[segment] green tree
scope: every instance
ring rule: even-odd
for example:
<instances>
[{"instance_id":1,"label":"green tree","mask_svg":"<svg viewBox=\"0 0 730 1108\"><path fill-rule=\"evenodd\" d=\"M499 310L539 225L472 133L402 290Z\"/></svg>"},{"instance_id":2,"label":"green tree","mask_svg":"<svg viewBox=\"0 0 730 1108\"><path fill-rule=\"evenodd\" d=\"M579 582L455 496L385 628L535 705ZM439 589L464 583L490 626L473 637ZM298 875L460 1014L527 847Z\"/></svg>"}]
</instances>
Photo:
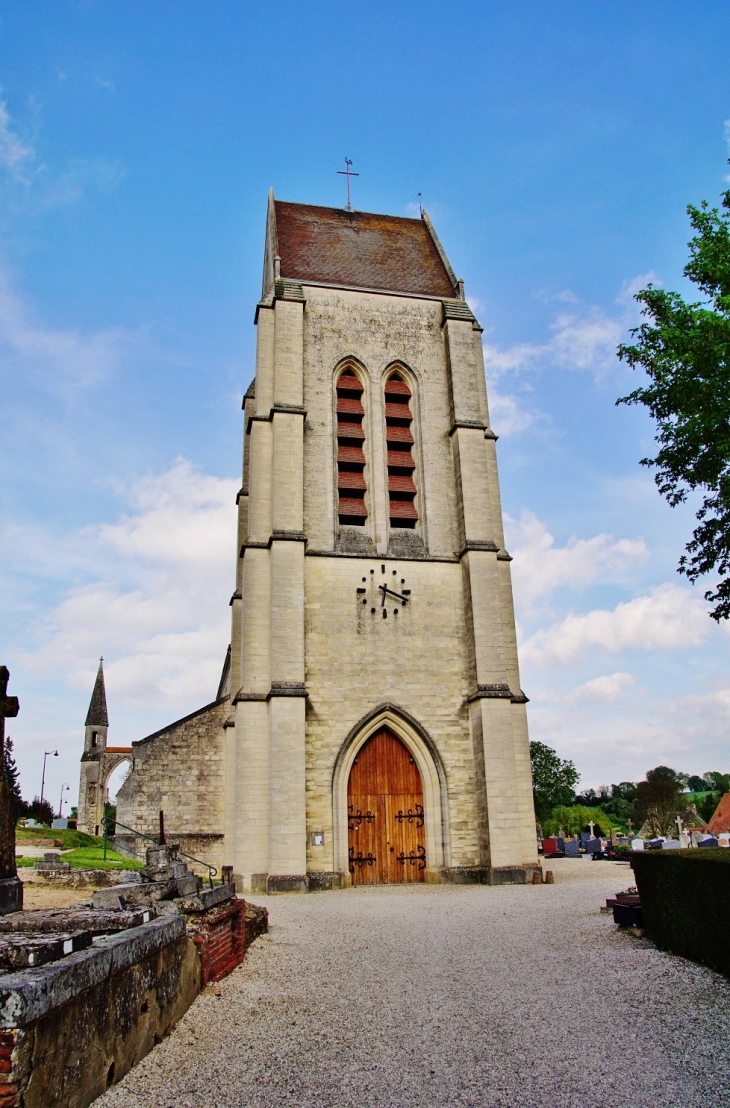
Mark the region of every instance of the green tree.
<instances>
[{"instance_id":1,"label":"green tree","mask_svg":"<svg viewBox=\"0 0 730 1108\"><path fill-rule=\"evenodd\" d=\"M639 783L636 788L636 793L631 812L631 818L640 826L648 821L650 834L670 836L675 834L677 829L674 821L677 815L687 809L687 802L682 791L685 776L666 766L660 766L647 772L645 781Z\"/></svg>"},{"instance_id":2,"label":"green tree","mask_svg":"<svg viewBox=\"0 0 730 1108\"><path fill-rule=\"evenodd\" d=\"M5 778L10 788L11 800L14 810L14 821L16 822L23 812L24 806L21 793L19 779L19 772L13 754L13 741L9 736L5 739L4 760L3 770Z\"/></svg>"},{"instance_id":3,"label":"green tree","mask_svg":"<svg viewBox=\"0 0 730 1108\"><path fill-rule=\"evenodd\" d=\"M602 834L609 835L612 825L612 819L600 807L588 807L580 805L556 806L544 823L544 830L546 835L554 835L561 831L570 836L589 830L592 821L595 830Z\"/></svg>"},{"instance_id":4,"label":"green tree","mask_svg":"<svg viewBox=\"0 0 730 1108\"><path fill-rule=\"evenodd\" d=\"M704 496L696 516L698 524L677 569L693 582L712 572L720 578L704 598L715 605L710 614L717 622L730 616L730 390L730 190L722 195L722 212L703 201L699 208L689 204L687 211L695 234L689 243L689 260L683 272L707 298L701 302L686 303L678 293L661 290L650 284L635 296L647 320L631 332L634 343L620 345L617 354L633 368L643 367L650 381L616 402L645 405L658 424L655 440L660 448L654 457L641 459L641 465L656 467L655 484L672 507L684 502L691 491L700 490Z\"/></svg>"},{"instance_id":5,"label":"green tree","mask_svg":"<svg viewBox=\"0 0 730 1108\"><path fill-rule=\"evenodd\" d=\"M561 759L555 750L539 742L531 742L530 747L534 800L537 821L542 823L548 818L555 807L562 805L571 806L575 798L575 787L580 777L573 762Z\"/></svg>"}]
</instances>

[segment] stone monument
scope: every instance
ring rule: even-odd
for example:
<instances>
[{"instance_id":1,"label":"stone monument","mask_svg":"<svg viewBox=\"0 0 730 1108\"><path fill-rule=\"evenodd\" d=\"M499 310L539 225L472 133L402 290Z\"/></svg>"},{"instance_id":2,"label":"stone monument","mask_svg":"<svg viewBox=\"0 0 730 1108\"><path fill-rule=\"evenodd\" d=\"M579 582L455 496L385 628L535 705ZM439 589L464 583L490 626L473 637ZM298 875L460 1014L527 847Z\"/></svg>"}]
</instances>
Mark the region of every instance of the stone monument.
<instances>
[{"instance_id":1,"label":"stone monument","mask_svg":"<svg viewBox=\"0 0 730 1108\"><path fill-rule=\"evenodd\" d=\"M5 772L5 719L16 717L20 708L18 698L6 695L10 675L7 666L0 666L0 914L22 910L23 902L23 886L17 875L15 855L15 830L16 814L12 800L10 785Z\"/></svg>"}]
</instances>

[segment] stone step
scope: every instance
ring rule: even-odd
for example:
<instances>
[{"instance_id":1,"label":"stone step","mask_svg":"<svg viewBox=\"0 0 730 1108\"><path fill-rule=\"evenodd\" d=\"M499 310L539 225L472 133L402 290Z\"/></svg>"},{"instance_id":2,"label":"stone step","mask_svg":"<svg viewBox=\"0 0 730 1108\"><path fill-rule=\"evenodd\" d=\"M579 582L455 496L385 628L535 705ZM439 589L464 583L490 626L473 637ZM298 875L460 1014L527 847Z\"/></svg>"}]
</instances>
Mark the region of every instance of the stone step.
<instances>
[{"instance_id":1,"label":"stone step","mask_svg":"<svg viewBox=\"0 0 730 1108\"><path fill-rule=\"evenodd\" d=\"M160 881L154 882L131 883L100 889L93 893L92 902L94 908L117 909L122 909L150 904L158 901L172 898L177 892L177 887L175 881Z\"/></svg>"},{"instance_id":2,"label":"stone step","mask_svg":"<svg viewBox=\"0 0 730 1108\"><path fill-rule=\"evenodd\" d=\"M199 913L226 902L235 897L235 887L232 883L210 888L203 888L195 895L182 898L181 909L187 913Z\"/></svg>"},{"instance_id":3,"label":"stone step","mask_svg":"<svg viewBox=\"0 0 730 1108\"><path fill-rule=\"evenodd\" d=\"M183 897L194 896L200 887L200 879L190 874L175 881L177 892L177 897Z\"/></svg>"}]
</instances>

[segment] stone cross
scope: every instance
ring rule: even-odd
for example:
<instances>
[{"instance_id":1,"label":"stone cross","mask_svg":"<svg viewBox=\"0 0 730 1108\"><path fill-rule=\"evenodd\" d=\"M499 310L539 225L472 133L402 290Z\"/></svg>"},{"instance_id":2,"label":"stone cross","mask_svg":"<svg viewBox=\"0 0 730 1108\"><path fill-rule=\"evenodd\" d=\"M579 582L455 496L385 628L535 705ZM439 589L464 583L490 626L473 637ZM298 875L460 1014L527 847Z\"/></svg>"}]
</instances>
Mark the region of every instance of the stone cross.
<instances>
[{"instance_id":1,"label":"stone cross","mask_svg":"<svg viewBox=\"0 0 730 1108\"><path fill-rule=\"evenodd\" d=\"M594 839L594 826L595 826L593 821L589 821L588 827L589 825L591 839Z\"/></svg>"},{"instance_id":2,"label":"stone cross","mask_svg":"<svg viewBox=\"0 0 730 1108\"><path fill-rule=\"evenodd\" d=\"M630 838L632 836L633 826L632 822L629 818L627 821L628 834Z\"/></svg>"},{"instance_id":3,"label":"stone cross","mask_svg":"<svg viewBox=\"0 0 730 1108\"><path fill-rule=\"evenodd\" d=\"M0 666L0 880L16 878L17 874L15 858L15 815L11 801L10 785L5 774L5 719L17 716L19 709L19 699L6 695L10 675L6 666Z\"/></svg>"},{"instance_id":4,"label":"stone cross","mask_svg":"<svg viewBox=\"0 0 730 1108\"><path fill-rule=\"evenodd\" d=\"M680 836L682 835L683 831L683 822L681 817L677 815L675 821L678 827L678 831Z\"/></svg>"}]
</instances>

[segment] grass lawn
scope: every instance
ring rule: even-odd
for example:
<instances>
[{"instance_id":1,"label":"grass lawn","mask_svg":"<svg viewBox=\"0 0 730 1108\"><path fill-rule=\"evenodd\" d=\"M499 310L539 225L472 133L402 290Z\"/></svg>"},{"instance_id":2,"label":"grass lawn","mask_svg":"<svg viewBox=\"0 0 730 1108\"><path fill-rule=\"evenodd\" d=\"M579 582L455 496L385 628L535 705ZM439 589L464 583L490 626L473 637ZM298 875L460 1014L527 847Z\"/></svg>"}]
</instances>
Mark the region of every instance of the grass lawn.
<instances>
[{"instance_id":1,"label":"grass lawn","mask_svg":"<svg viewBox=\"0 0 730 1108\"><path fill-rule=\"evenodd\" d=\"M23 844L42 847L50 851L63 851L62 860L69 863L73 868L96 869L119 869L137 870L142 868L142 863L117 853L108 842L105 861L103 839L72 830L52 830L48 828L25 828L19 827L16 831L16 842L22 853ZM34 867L36 858L19 858L17 862L19 868Z\"/></svg>"}]
</instances>

